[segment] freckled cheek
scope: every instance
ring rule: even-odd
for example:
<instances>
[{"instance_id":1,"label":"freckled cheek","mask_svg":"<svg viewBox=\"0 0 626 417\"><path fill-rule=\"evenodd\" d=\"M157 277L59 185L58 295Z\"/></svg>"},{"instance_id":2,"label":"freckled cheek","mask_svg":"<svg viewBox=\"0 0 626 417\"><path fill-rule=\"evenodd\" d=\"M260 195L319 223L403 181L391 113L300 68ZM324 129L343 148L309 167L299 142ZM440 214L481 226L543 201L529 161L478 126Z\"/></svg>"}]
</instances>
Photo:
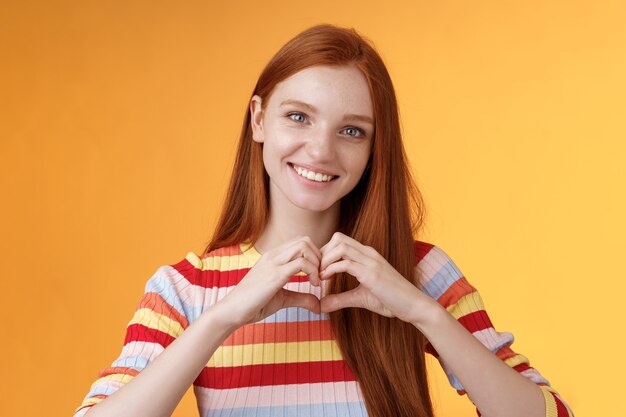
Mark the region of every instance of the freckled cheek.
<instances>
[{"instance_id":1,"label":"freckled cheek","mask_svg":"<svg viewBox=\"0 0 626 417\"><path fill-rule=\"evenodd\" d=\"M356 149L353 147L349 147L347 146L337 150L338 155L342 155L343 161L345 166L352 172L363 172L367 165L367 161L369 160L370 154L369 150L363 149Z\"/></svg>"},{"instance_id":2,"label":"freckled cheek","mask_svg":"<svg viewBox=\"0 0 626 417\"><path fill-rule=\"evenodd\" d=\"M288 132L283 132L278 136L276 138L276 146L281 152L285 153L289 153L294 151L301 147L306 143L306 139L304 135L300 132Z\"/></svg>"},{"instance_id":3,"label":"freckled cheek","mask_svg":"<svg viewBox=\"0 0 626 417\"><path fill-rule=\"evenodd\" d=\"M268 160L272 160L276 161L277 159L283 161L288 160L298 150L299 146L298 142L288 138L278 138L274 137L273 140L265 142L263 150L264 158L267 162Z\"/></svg>"}]
</instances>

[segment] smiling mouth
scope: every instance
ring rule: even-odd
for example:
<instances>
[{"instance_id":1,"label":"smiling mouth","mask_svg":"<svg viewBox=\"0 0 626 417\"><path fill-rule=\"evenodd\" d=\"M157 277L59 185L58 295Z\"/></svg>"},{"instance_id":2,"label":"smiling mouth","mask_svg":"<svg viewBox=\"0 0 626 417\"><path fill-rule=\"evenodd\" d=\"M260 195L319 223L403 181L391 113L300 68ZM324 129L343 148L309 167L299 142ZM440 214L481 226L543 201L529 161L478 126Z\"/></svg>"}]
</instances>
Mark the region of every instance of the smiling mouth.
<instances>
[{"instance_id":1,"label":"smiling mouth","mask_svg":"<svg viewBox=\"0 0 626 417\"><path fill-rule=\"evenodd\" d=\"M294 163L288 163L289 166L295 170L297 174L309 180L317 182L329 182L339 177L338 176L328 175L311 171L293 164Z\"/></svg>"}]
</instances>

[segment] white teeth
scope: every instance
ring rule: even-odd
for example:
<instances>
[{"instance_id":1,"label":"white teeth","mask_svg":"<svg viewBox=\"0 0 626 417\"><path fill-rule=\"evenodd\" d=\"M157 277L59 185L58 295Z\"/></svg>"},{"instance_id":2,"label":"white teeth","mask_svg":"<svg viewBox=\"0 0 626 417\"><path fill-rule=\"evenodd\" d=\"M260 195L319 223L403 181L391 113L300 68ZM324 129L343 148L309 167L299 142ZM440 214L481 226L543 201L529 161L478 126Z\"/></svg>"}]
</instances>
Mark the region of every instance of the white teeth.
<instances>
[{"instance_id":1,"label":"white teeth","mask_svg":"<svg viewBox=\"0 0 626 417\"><path fill-rule=\"evenodd\" d=\"M312 172L294 165L293 166L294 168L300 176L302 176L310 180L318 182L327 182L334 178L333 176L329 176L324 174Z\"/></svg>"}]
</instances>

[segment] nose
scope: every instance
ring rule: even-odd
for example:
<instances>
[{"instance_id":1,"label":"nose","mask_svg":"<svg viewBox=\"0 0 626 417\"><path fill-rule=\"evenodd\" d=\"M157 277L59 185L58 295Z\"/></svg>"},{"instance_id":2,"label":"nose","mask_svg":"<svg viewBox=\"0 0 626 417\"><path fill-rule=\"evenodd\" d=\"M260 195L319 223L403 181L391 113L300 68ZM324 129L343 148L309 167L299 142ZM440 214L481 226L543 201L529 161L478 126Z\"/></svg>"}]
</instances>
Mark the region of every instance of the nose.
<instances>
[{"instance_id":1,"label":"nose","mask_svg":"<svg viewBox=\"0 0 626 417\"><path fill-rule=\"evenodd\" d=\"M307 153L311 160L322 162L328 161L333 159L335 155L335 141L336 139L334 133L328 129L320 129L316 133L312 134L307 141L306 148Z\"/></svg>"}]
</instances>

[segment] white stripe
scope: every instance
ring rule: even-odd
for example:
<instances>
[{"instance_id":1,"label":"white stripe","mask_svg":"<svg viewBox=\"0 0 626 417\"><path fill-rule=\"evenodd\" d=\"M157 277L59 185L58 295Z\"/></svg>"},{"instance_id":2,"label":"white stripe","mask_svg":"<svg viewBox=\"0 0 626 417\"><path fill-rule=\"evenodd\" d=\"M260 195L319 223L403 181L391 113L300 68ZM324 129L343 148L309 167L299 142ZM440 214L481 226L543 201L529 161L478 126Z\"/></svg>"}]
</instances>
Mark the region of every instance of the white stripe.
<instances>
[{"instance_id":1,"label":"white stripe","mask_svg":"<svg viewBox=\"0 0 626 417\"><path fill-rule=\"evenodd\" d=\"M356 402L364 400L357 381L343 381L337 382L280 385L247 387L228 389L214 389L194 386L194 391L199 404L207 409L282 406L324 403L323 399L327 399L326 403L335 403Z\"/></svg>"}]
</instances>

